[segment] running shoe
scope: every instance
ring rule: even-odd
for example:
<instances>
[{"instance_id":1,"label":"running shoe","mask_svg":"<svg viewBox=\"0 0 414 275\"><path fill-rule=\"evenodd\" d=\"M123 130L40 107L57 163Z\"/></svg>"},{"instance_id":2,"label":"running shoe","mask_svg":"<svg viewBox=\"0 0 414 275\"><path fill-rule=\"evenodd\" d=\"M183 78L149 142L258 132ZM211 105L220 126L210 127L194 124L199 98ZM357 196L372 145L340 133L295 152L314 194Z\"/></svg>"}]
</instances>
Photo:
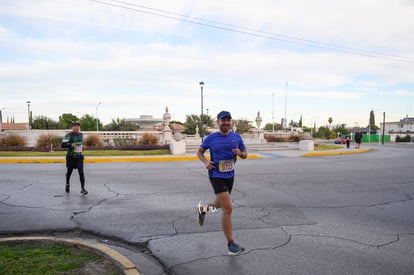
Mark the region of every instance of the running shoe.
<instances>
[{"instance_id":1,"label":"running shoe","mask_svg":"<svg viewBox=\"0 0 414 275\"><path fill-rule=\"evenodd\" d=\"M68 184L66 184L65 189L66 193L69 193L70 191L70 185Z\"/></svg>"},{"instance_id":2,"label":"running shoe","mask_svg":"<svg viewBox=\"0 0 414 275\"><path fill-rule=\"evenodd\" d=\"M205 214L206 214L201 203L201 200L198 205L196 207L197 212L197 216L198 224L201 226L203 226L204 222Z\"/></svg>"},{"instance_id":3,"label":"running shoe","mask_svg":"<svg viewBox=\"0 0 414 275\"><path fill-rule=\"evenodd\" d=\"M85 195L89 193L88 192L86 189L82 188L81 190L81 194Z\"/></svg>"},{"instance_id":4,"label":"running shoe","mask_svg":"<svg viewBox=\"0 0 414 275\"><path fill-rule=\"evenodd\" d=\"M244 251L245 249L234 242L230 242L232 243L228 246L228 255L238 255Z\"/></svg>"}]
</instances>

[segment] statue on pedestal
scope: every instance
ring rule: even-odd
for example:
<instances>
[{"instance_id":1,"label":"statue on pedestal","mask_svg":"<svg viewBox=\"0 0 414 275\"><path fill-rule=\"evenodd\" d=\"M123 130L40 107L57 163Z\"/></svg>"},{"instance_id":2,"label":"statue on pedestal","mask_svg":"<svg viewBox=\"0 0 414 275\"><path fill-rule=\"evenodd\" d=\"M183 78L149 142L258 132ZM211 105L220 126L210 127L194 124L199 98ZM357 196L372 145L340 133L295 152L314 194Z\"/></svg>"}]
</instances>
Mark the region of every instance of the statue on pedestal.
<instances>
[{"instance_id":1,"label":"statue on pedestal","mask_svg":"<svg viewBox=\"0 0 414 275\"><path fill-rule=\"evenodd\" d=\"M168 107L166 107L165 112L163 116L164 122L164 126L165 124L164 131L167 127L167 129L171 129L169 127L169 123L171 119L171 116L169 112L168 111Z\"/></svg>"},{"instance_id":2,"label":"statue on pedestal","mask_svg":"<svg viewBox=\"0 0 414 275\"><path fill-rule=\"evenodd\" d=\"M163 116L164 122L164 128L162 131L162 143L165 144L169 143L173 140L172 135L172 131L169 126L169 124L171 117L170 113L168 111L168 107L166 107L165 112Z\"/></svg>"},{"instance_id":3,"label":"statue on pedestal","mask_svg":"<svg viewBox=\"0 0 414 275\"><path fill-rule=\"evenodd\" d=\"M257 125L257 129L260 130L261 122L262 124L262 119L260 115L260 111L259 110L257 114L256 120L255 120Z\"/></svg>"},{"instance_id":4,"label":"statue on pedestal","mask_svg":"<svg viewBox=\"0 0 414 275\"><path fill-rule=\"evenodd\" d=\"M196 137L200 137L199 130L199 128L197 124L195 130L196 131L195 136Z\"/></svg>"},{"instance_id":5,"label":"statue on pedestal","mask_svg":"<svg viewBox=\"0 0 414 275\"><path fill-rule=\"evenodd\" d=\"M261 127L262 119L262 117L260 115L260 111L258 111L257 116L255 121L257 125L257 128L254 132L253 138L255 143L266 143L266 140L264 138L264 134L260 127Z\"/></svg>"}]
</instances>

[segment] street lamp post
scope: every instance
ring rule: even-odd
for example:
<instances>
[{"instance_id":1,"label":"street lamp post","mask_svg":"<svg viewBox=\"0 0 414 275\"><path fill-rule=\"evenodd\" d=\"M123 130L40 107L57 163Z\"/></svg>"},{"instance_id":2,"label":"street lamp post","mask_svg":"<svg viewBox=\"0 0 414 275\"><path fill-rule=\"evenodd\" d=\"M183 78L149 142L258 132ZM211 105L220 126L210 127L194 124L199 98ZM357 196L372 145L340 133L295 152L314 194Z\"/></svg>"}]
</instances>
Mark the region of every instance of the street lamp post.
<instances>
[{"instance_id":1,"label":"street lamp post","mask_svg":"<svg viewBox=\"0 0 414 275\"><path fill-rule=\"evenodd\" d=\"M28 110L28 130L32 129L31 128L30 121L30 105L31 101L27 101L26 104L27 102Z\"/></svg>"},{"instance_id":2,"label":"street lamp post","mask_svg":"<svg viewBox=\"0 0 414 275\"><path fill-rule=\"evenodd\" d=\"M383 121L382 136L382 145L384 145L385 137L385 112L383 112Z\"/></svg>"},{"instance_id":3,"label":"street lamp post","mask_svg":"<svg viewBox=\"0 0 414 275\"><path fill-rule=\"evenodd\" d=\"M203 91L204 83L205 82L201 81L198 83L200 84L201 92L201 110L200 123L201 121L200 134L202 141L203 139Z\"/></svg>"},{"instance_id":4,"label":"street lamp post","mask_svg":"<svg viewBox=\"0 0 414 275\"><path fill-rule=\"evenodd\" d=\"M96 131L99 131L98 116L98 110L99 106L103 103L101 102L99 102L96 107Z\"/></svg>"},{"instance_id":5,"label":"street lamp post","mask_svg":"<svg viewBox=\"0 0 414 275\"><path fill-rule=\"evenodd\" d=\"M2 131L3 130L2 125L2 111L6 108L4 107L0 109L0 131Z\"/></svg>"},{"instance_id":6,"label":"street lamp post","mask_svg":"<svg viewBox=\"0 0 414 275\"><path fill-rule=\"evenodd\" d=\"M282 125L284 132L286 127L287 129L287 119L286 115L287 103L287 92L288 82L286 82L285 91L285 109L284 118L283 127Z\"/></svg>"},{"instance_id":7,"label":"street lamp post","mask_svg":"<svg viewBox=\"0 0 414 275\"><path fill-rule=\"evenodd\" d=\"M272 132L273 134L275 130L274 127L275 126L274 123L275 125L274 118L274 93L272 93Z\"/></svg>"}]
</instances>

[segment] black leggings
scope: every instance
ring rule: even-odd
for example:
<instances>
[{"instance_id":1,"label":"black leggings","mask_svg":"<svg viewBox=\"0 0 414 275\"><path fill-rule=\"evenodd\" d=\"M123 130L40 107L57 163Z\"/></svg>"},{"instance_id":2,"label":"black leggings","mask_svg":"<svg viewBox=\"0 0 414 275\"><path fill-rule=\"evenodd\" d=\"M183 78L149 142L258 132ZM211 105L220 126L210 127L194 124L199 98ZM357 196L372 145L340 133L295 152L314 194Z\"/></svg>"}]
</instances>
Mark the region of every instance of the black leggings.
<instances>
[{"instance_id":1,"label":"black leggings","mask_svg":"<svg viewBox=\"0 0 414 275\"><path fill-rule=\"evenodd\" d=\"M71 175L74 169L77 169L79 174L81 186L81 188L84 188L85 184L85 179L83 165L84 167L83 163L84 157L82 156L76 158L69 156L67 156L66 159L66 165L67 169L66 176L66 184L70 185L69 184Z\"/></svg>"}]
</instances>

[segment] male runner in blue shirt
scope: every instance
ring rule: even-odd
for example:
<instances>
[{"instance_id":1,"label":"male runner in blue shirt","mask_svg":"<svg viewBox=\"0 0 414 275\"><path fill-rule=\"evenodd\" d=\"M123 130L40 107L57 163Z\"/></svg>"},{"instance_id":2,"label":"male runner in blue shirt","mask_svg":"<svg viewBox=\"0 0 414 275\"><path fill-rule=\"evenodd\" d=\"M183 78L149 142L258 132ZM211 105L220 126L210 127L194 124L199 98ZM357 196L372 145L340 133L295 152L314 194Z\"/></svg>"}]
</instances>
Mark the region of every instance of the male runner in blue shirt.
<instances>
[{"instance_id":1,"label":"male runner in blue shirt","mask_svg":"<svg viewBox=\"0 0 414 275\"><path fill-rule=\"evenodd\" d=\"M216 195L216 199L204 206L199 203L197 207L198 222L201 227L203 225L205 216L208 210L213 211L217 208L222 208L222 225L224 233L228 243L228 255L237 255L245 250L233 241L231 216L232 210L232 203L230 195L233 186L235 170L234 172L234 166L238 156L243 159L247 159L247 152L243 141L240 135L231 131L232 127L231 114L227 111L221 111L217 116L217 122L219 127L219 131L211 134L206 137L200 146L197 153L198 158L203 162L208 172L210 182ZM210 152L210 160L207 160L204 154L209 148Z\"/></svg>"}]
</instances>

